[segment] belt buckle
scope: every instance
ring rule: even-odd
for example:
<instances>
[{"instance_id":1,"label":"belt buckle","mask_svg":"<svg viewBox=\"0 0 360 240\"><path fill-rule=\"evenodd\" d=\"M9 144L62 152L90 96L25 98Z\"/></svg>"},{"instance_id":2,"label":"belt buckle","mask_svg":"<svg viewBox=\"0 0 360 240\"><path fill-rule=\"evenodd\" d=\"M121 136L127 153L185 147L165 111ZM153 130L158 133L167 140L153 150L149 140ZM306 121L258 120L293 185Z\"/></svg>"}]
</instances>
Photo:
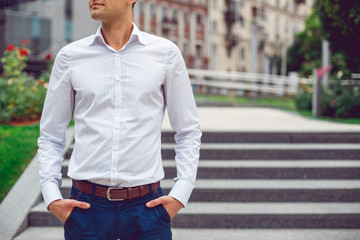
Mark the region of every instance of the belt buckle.
<instances>
[{"instance_id":1,"label":"belt buckle","mask_svg":"<svg viewBox=\"0 0 360 240\"><path fill-rule=\"evenodd\" d=\"M110 201L122 201L125 199L115 199L111 198L111 196L110 191L113 190L120 190L124 188L120 187L109 187L106 192L107 199Z\"/></svg>"}]
</instances>

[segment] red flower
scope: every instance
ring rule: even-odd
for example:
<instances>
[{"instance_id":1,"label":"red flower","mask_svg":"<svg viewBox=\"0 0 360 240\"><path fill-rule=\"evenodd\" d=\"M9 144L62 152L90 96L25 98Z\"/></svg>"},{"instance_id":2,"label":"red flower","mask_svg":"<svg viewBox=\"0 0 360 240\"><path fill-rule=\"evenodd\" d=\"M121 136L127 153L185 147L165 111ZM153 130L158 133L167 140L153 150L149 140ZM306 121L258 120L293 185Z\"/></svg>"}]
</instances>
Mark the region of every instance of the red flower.
<instances>
[{"instance_id":1,"label":"red flower","mask_svg":"<svg viewBox=\"0 0 360 240\"><path fill-rule=\"evenodd\" d=\"M12 44L10 44L7 49L8 52L12 51L14 47Z\"/></svg>"},{"instance_id":2,"label":"red flower","mask_svg":"<svg viewBox=\"0 0 360 240\"><path fill-rule=\"evenodd\" d=\"M323 74L323 73L322 69L317 69L317 74L318 78L321 78Z\"/></svg>"},{"instance_id":3,"label":"red flower","mask_svg":"<svg viewBox=\"0 0 360 240\"><path fill-rule=\"evenodd\" d=\"M331 105L334 106L336 104L336 100L334 99L331 100Z\"/></svg>"},{"instance_id":4,"label":"red flower","mask_svg":"<svg viewBox=\"0 0 360 240\"><path fill-rule=\"evenodd\" d=\"M25 56L23 55L28 56L30 55L28 54L30 54L28 49L24 48L22 49L21 49L19 54L21 55L19 56Z\"/></svg>"},{"instance_id":5,"label":"red flower","mask_svg":"<svg viewBox=\"0 0 360 240\"><path fill-rule=\"evenodd\" d=\"M51 60L52 57L50 53L48 53L45 57L45 58L47 61Z\"/></svg>"},{"instance_id":6,"label":"red flower","mask_svg":"<svg viewBox=\"0 0 360 240\"><path fill-rule=\"evenodd\" d=\"M21 42L22 46L24 46L30 44L30 41L26 39L22 39Z\"/></svg>"},{"instance_id":7,"label":"red flower","mask_svg":"<svg viewBox=\"0 0 360 240\"><path fill-rule=\"evenodd\" d=\"M330 66L326 66L321 70L325 73L329 72L330 68Z\"/></svg>"}]
</instances>

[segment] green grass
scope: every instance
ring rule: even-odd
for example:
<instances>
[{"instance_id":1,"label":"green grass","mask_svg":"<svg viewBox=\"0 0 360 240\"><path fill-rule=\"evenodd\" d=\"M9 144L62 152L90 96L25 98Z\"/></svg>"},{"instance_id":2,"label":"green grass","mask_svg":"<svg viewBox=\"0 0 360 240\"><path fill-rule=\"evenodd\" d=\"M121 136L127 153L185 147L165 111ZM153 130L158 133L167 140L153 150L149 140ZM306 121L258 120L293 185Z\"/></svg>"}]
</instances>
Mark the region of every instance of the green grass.
<instances>
[{"instance_id":1,"label":"green grass","mask_svg":"<svg viewBox=\"0 0 360 240\"><path fill-rule=\"evenodd\" d=\"M37 149L37 139L39 136L39 124L24 127L0 126L0 203L6 195L10 190L33 157L36 153Z\"/></svg>"},{"instance_id":2,"label":"green grass","mask_svg":"<svg viewBox=\"0 0 360 240\"><path fill-rule=\"evenodd\" d=\"M295 111L306 117L327 121L334 122L350 124L360 124L360 118L346 118L342 119L338 118L322 117L315 117L313 116L311 111L309 110L297 110Z\"/></svg>"},{"instance_id":3,"label":"green grass","mask_svg":"<svg viewBox=\"0 0 360 240\"><path fill-rule=\"evenodd\" d=\"M262 98L258 97L255 99L250 98L252 97L232 97L220 95L195 95L196 100L212 102L224 103L237 104L241 106L242 105L264 106L273 107L275 107L291 109L295 109L295 105L293 99L291 98L281 98L277 97L267 98Z\"/></svg>"},{"instance_id":4,"label":"green grass","mask_svg":"<svg viewBox=\"0 0 360 240\"><path fill-rule=\"evenodd\" d=\"M37 143L37 139L39 136L39 124L35 124L30 126L16 126L0 125L0 204L25 169L36 153L38 148ZM69 125L72 126L74 125L74 121L72 120Z\"/></svg>"}]
</instances>

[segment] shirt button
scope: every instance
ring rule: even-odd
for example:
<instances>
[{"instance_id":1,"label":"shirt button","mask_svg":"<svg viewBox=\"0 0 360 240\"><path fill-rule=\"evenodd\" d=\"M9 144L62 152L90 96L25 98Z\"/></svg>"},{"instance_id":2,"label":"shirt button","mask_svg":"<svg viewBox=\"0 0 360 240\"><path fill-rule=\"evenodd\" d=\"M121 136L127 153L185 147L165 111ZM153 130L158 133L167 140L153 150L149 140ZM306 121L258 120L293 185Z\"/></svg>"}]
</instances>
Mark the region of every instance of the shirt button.
<instances>
[{"instance_id":1,"label":"shirt button","mask_svg":"<svg viewBox=\"0 0 360 240\"><path fill-rule=\"evenodd\" d=\"M119 107L122 105L119 103L117 103L116 106Z\"/></svg>"},{"instance_id":2,"label":"shirt button","mask_svg":"<svg viewBox=\"0 0 360 240\"><path fill-rule=\"evenodd\" d=\"M118 129L119 129L119 125L115 125L115 128Z\"/></svg>"},{"instance_id":3,"label":"shirt button","mask_svg":"<svg viewBox=\"0 0 360 240\"><path fill-rule=\"evenodd\" d=\"M112 168L112 172L116 172L116 169L114 168Z\"/></svg>"},{"instance_id":4,"label":"shirt button","mask_svg":"<svg viewBox=\"0 0 360 240\"><path fill-rule=\"evenodd\" d=\"M114 151L117 151L118 149L117 145L116 147L115 145L113 148Z\"/></svg>"},{"instance_id":5,"label":"shirt button","mask_svg":"<svg viewBox=\"0 0 360 240\"><path fill-rule=\"evenodd\" d=\"M120 82L120 77L116 77L116 81L119 82Z\"/></svg>"}]
</instances>

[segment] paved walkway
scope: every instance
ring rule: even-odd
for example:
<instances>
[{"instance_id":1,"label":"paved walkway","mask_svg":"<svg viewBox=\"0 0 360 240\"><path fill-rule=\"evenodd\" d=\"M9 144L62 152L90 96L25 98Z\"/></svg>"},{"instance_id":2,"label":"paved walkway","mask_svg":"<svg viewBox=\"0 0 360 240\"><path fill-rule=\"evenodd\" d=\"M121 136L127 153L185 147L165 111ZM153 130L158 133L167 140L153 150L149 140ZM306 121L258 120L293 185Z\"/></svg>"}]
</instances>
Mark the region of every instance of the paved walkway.
<instances>
[{"instance_id":1,"label":"paved walkway","mask_svg":"<svg viewBox=\"0 0 360 240\"><path fill-rule=\"evenodd\" d=\"M346 124L308 118L296 113L270 108L229 107L199 107L198 110L201 123L201 130L206 131L267 131L271 132L276 131L296 131L301 132L312 131L316 132L331 131L331 132L338 131L360 131L360 124ZM166 115L163 126L163 130L171 130L171 126Z\"/></svg>"}]
</instances>

